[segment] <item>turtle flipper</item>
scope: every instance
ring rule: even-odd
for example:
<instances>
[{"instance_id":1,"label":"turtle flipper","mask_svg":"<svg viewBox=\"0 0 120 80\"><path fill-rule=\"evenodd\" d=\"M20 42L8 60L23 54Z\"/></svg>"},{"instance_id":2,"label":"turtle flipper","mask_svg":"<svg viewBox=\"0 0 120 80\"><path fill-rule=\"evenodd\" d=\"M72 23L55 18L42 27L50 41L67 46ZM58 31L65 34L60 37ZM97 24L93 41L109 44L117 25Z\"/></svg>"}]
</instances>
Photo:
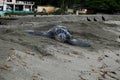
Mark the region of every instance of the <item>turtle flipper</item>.
<instances>
[{"instance_id":1,"label":"turtle flipper","mask_svg":"<svg viewBox=\"0 0 120 80\"><path fill-rule=\"evenodd\" d=\"M24 30L24 32L25 32L32 35L39 36L46 36L48 35L44 32L39 31L35 30Z\"/></svg>"},{"instance_id":2,"label":"turtle flipper","mask_svg":"<svg viewBox=\"0 0 120 80\"><path fill-rule=\"evenodd\" d=\"M76 46L87 47L91 47L90 43L81 41L76 39L71 39L67 41L69 44Z\"/></svg>"}]
</instances>

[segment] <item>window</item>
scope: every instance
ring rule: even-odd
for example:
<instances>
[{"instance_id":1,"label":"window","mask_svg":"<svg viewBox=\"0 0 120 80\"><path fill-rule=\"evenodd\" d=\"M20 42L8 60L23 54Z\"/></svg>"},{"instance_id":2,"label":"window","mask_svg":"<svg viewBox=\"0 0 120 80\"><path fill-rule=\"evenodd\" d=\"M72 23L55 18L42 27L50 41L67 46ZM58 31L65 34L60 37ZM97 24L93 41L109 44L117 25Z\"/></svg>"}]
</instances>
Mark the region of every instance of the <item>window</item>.
<instances>
[{"instance_id":1,"label":"window","mask_svg":"<svg viewBox=\"0 0 120 80\"><path fill-rule=\"evenodd\" d=\"M12 0L7 0L7 2L12 2Z\"/></svg>"},{"instance_id":2,"label":"window","mask_svg":"<svg viewBox=\"0 0 120 80\"><path fill-rule=\"evenodd\" d=\"M3 6L0 6L0 11L3 11Z\"/></svg>"}]
</instances>

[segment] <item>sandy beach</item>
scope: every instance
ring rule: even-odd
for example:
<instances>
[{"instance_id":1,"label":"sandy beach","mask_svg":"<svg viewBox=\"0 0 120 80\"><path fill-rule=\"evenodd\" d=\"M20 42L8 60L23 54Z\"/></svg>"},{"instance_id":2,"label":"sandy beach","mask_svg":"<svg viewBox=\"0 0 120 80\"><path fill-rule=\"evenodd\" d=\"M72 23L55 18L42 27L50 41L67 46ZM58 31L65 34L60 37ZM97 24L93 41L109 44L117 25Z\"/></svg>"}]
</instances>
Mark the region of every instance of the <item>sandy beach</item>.
<instances>
[{"instance_id":1,"label":"sandy beach","mask_svg":"<svg viewBox=\"0 0 120 80\"><path fill-rule=\"evenodd\" d=\"M119 39L120 33L120 16L118 15L91 15L75 16L69 15L67 16L63 15L57 16L52 15L48 16L39 16L35 17L31 16L14 16L11 18L0 18L0 80L120 80L120 37ZM42 31L46 31L51 28L53 24L57 24L65 26L69 29L73 37L79 40L85 41L90 43L93 46L89 47L82 47L74 46L64 43L62 43L52 39L40 36L36 36L30 35L24 32L24 30L28 30L30 29ZM104 22L101 18L103 16L107 19ZM91 20L92 21L87 21L86 17L90 18ZM96 21L93 20L94 16L98 20Z\"/></svg>"}]
</instances>

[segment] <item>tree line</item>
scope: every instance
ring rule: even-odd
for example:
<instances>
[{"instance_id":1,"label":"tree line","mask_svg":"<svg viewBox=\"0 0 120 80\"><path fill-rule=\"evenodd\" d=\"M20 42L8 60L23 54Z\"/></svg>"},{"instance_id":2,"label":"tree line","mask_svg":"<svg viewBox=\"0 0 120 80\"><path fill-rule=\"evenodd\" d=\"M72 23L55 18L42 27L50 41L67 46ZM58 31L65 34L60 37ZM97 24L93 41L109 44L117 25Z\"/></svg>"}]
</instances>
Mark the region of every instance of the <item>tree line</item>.
<instances>
[{"instance_id":1,"label":"tree line","mask_svg":"<svg viewBox=\"0 0 120 80\"><path fill-rule=\"evenodd\" d=\"M97 10L105 10L116 11L120 11L120 0L36 0L35 3L35 5L51 5L57 7L66 8L64 7L73 8L74 5L77 4L81 5L90 9Z\"/></svg>"}]
</instances>

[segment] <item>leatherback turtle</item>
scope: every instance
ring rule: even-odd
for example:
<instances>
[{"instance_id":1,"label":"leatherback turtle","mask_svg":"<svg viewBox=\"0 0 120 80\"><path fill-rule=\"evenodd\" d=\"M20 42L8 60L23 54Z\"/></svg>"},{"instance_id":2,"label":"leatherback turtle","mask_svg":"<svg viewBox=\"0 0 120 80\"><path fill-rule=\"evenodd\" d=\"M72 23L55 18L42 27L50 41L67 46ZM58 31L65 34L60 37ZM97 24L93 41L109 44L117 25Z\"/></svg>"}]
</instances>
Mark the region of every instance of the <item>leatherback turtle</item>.
<instances>
[{"instance_id":1,"label":"leatherback turtle","mask_svg":"<svg viewBox=\"0 0 120 80\"><path fill-rule=\"evenodd\" d=\"M49 31L43 32L36 30L25 30L26 33L37 36L43 36L54 39L58 41L63 42L76 46L86 47L90 47L91 46L90 43L78 40L73 38L72 35L71 35L69 30L64 26L59 25L55 25L55 26L52 27L54 28L47 30Z\"/></svg>"}]
</instances>

